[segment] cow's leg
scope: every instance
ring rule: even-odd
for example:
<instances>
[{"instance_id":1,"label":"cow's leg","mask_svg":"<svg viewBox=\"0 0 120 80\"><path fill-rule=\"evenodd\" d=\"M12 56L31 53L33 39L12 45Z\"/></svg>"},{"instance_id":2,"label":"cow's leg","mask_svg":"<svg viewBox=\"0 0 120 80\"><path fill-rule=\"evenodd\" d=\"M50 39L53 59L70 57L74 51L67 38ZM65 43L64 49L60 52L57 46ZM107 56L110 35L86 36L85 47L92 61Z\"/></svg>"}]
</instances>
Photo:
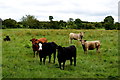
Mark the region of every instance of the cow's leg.
<instances>
[{"instance_id":1,"label":"cow's leg","mask_svg":"<svg viewBox=\"0 0 120 80\"><path fill-rule=\"evenodd\" d=\"M69 37L69 44L71 43L70 40L71 41Z\"/></svg>"},{"instance_id":2,"label":"cow's leg","mask_svg":"<svg viewBox=\"0 0 120 80\"><path fill-rule=\"evenodd\" d=\"M43 62L45 65L46 55L43 60Z\"/></svg>"},{"instance_id":3,"label":"cow's leg","mask_svg":"<svg viewBox=\"0 0 120 80\"><path fill-rule=\"evenodd\" d=\"M40 53L39 52L38 50L40 60L40 64L42 64L42 57Z\"/></svg>"},{"instance_id":4,"label":"cow's leg","mask_svg":"<svg viewBox=\"0 0 120 80\"><path fill-rule=\"evenodd\" d=\"M74 58L74 66L76 66L76 55Z\"/></svg>"},{"instance_id":5,"label":"cow's leg","mask_svg":"<svg viewBox=\"0 0 120 80\"><path fill-rule=\"evenodd\" d=\"M86 54L87 54L88 48L84 51L85 53Z\"/></svg>"},{"instance_id":6,"label":"cow's leg","mask_svg":"<svg viewBox=\"0 0 120 80\"><path fill-rule=\"evenodd\" d=\"M40 64L42 64L42 57L40 57Z\"/></svg>"},{"instance_id":7,"label":"cow's leg","mask_svg":"<svg viewBox=\"0 0 120 80\"><path fill-rule=\"evenodd\" d=\"M65 66L65 61L63 61L63 71Z\"/></svg>"},{"instance_id":8,"label":"cow's leg","mask_svg":"<svg viewBox=\"0 0 120 80\"><path fill-rule=\"evenodd\" d=\"M80 36L81 38L82 41L83 36Z\"/></svg>"},{"instance_id":9,"label":"cow's leg","mask_svg":"<svg viewBox=\"0 0 120 80\"><path fill-rule=\"evenodd\" d=\"M100 53L100 52L99 48L101 47L97 47L96 49L96 53Z\"/></svg>"},{"instance_id":10,"label":"cow's leg","mask_svg":"<svg viewBox=\"0 0 120 80\"><path fill-rule=\"evenodd\" d=\"M61 62L59 60L59 66L61 70Z\"/></svg>"},{"instance_id":11,"label":"cow's leg","mask_svg":"<svg viewBox=\"0 0 120 80\"><path fill-rule=\"evenodd\" d=\"M37 50L36 56L38 57L39 52Z\"/></svg>"},{"instance_id":12,"label":"cow's leg","mask_svg":"<svg viewBox=\"0 0 120 80\"><path fill-rule=\"evenodd\" d=\"M99 54L100 52L100 45L98 48Z\"/></svg>"},{"instance_id":13,"label":"cow's leg","mask_svg":"<svg viewBox=\"0 0 120 80\"><path fill-rule=\"evenodd\" d=\"M42 58L40 58L40 62L42 63Z\"/></svg>"},{"instance_id":14,"label":"cow's leg","mask_svg":"<svg viewBox=\"0 0 120 80\"><path fill-rule=\"evenodd\" d=\"M70 65L72 65L72 57L70 60Z\"/></svg>"},{"instance_id":15,"label":"cow's leg","mask_svg":"<svg viewBox=\"0 0 120 80\"><path fill-rule=\"evenodd\" d=\"M49 64L51 61L51 55L49 55Z\"/></svg>"},{"instance_id":16,"label":"cow's leg","mask_svg":"<svg viewBox=\"0 0 120 80\"><path fill-rule=\"evenodd\" d=\"M53 63L55 63L56 55L56 50L53 55L54 59Z\"/></svg>"},{"instance_id":17,"label":"cow's leg","mask_svg":"<svg viewBox=\"0 0 120 80\"><path fill-rule=\"evenodd\" d=\"M72 43L72 39L70 37L69 42L70 43Z\"/></svg>"}]
</instances>

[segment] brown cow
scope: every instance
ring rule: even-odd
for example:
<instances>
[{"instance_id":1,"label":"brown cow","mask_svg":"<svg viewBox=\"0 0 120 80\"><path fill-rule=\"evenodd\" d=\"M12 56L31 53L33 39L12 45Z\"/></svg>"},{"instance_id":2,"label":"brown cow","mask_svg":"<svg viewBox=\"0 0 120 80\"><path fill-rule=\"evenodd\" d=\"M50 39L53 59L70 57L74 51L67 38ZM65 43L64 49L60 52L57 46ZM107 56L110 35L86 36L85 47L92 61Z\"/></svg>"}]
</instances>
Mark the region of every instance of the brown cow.
<instances>
[{"instance_id":1,"label":"brown cow","mask_svg":"<svg viewBox=\"0 0 120 80\"><path fill-rule=\"evenodd\" d=\"M34 54L34 58L35 56L35 52L36 54L37 56L38 54L38 52L39 46L35 44L42 43L47 43L47 39L46 38L42 38L38 39L32 38L34 39L29 40L32 41L32 47ZM37 50L37 54L36 52Z\"/></svg>"},{"instance_id":2,"label":"brown cow","mask_svg":"<svg viewBox=\"0 0 120 80\"><path fill-rule=\"evenodd\" d=\"M81 43L83 48L85 54L86 53L87 55L87 51L90 50L94 50L96 47L96 52L101 52L99 51L100 47L100 41L99 40L97 41L92 41L80 40Z\"/></svg>"},{"instance_id":3,"label":"brown cow","mask_svg":"<svg viewBox=\"0 0 120 80\"><path fill-rule=\"evenodd\" d=\"M86 32L81 32L77 34L75 33L70 33L69 36L69 43L72 43L72 40L82 40L83 36L84 38L84 33Z\"/></svg>"}]
</instances>

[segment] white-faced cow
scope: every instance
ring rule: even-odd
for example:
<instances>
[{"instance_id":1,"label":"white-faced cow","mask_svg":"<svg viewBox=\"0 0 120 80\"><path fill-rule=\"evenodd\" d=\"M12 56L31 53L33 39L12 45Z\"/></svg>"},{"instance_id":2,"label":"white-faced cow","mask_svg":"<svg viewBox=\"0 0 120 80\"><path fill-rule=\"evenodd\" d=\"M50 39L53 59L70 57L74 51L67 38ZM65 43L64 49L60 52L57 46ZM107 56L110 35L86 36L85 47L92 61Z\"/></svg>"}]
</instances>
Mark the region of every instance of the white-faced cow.
<instances>
[{"instance_id":1,"label":"white-faced cow","mask_svg":"<svg viewBox=\"0 0 120 80\"><path fill-rule=\"evenodd\" d=\"M57 44L53 42L49 42L47 43L40 43L38 44L39 48L39 55L40 61L42 64L42 59L43 57L43 62L45 65L46 56L49 56L49 64L51 60L51 55L53 54L54 59L53 63L55 63L56 53Z\"/></svg>"},{"instance_id":2,"label":"white-faced cow","mask_svg":"<svg viewBox=\"0 0 120 80\"><path fill-rule=\"evenodd\" d=\"M84 33L86 32L81 32L77 34L75 33L70 33L69 36L69 43L72 43L72 40L82 40L83 36L84 38Z\"/></svg>"},{"instance_id":3,"label":"white-faced cow","mask_svg":"<svg viewBox=\"0 0 120 80\"><path fill-rule=\"evenodd\" d=\"M101 52L99 51L100 47L100 41L99 40L95 41L92 41L80 40L81 43L85 54L87 54L87 51L90 50L94 50L96 47L96 52Z\"/></svg>"},{"instance_id":4,"label":"white-faced cow","mask_svg":"<svg viewBox=\"0 0 120 80\"><path fill-rule=\"evenodd\" d=\"M70 65L72 65L72 58L74 58L74 66L76 66L76 47L73 45L68 47L64 47L58 46L57 50L58 48L58 55L57 56L59 64L60 69L62 69L61 67L61 63L63 63L63 69L64 71L64 68L66 60L70 60Z\"/></svg>"},{"instance_id":5,"label":"white-faced cow","mask_svg":"<svg viewBox=\"0 0 120 80\"><path fill-rule=\"evenodd\" d=\"M37 53L38 49L38 45L36 44L41 43L47 43L47 39L45 38L43 38L37 39L34 38L30 40L32 43L32 47L34 54L34 58L36 54L37 57L38 53L38 51Z\"/></svg>"}]
</instances>

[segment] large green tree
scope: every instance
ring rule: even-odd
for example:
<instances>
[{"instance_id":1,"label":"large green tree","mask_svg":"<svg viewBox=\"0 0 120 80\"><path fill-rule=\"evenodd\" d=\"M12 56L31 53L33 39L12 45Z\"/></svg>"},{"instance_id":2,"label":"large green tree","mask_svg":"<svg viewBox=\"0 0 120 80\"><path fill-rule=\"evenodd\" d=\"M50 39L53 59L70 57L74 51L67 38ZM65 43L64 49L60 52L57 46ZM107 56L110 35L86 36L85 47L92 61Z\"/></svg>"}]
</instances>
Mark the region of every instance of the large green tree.
<instances>
[{"instance_id":1,"label":"large green tree","mask_svg":"<svg viewBox=\"0 0 120 80\"><path fill-rule=\"evenodd\" d=\"M74 19L73 18L69 18L69 20L67 22L66 28L71 29L75 29L76 27L75 22L74 24Z\"/></svg>"},{"instance_id":2,"label":"large green tree","mask_svg":"<svg viewBox=\"0 0 120 80\"><path fill-rule=\"evenodd\" d=\"M29 15L25 15L27 16L23 16L21 20L21 23L27 28L40 28L39 24L41 23L34 17L36 16Z\"/></svg>"},{"instance_id":3,"label":"large green tree","mask_svg":"<svg viewBox=\"0 0 120 80\"><path fill-rule=\"evenodd\" d=\"M8 18L10 19L6 19L2 22L2 26L3 25L7 28L17 28L17 21L14 20L14 19Z\"/></svg>"},{"instance_id":4,"label":"large green tree","mask_svg":"<svg viewBox=\"0 0 120 80\"><path fill-rule=\"evenodd\" d=\"M111 16L107 16L106 18L105 16L104 23L105 29L108 30L114 29L114 18Z\"/></svg>"},{"instance_id":5,"label":"large green tree","mask_svg":"<svg viewBox=\"0 0 120 80\"><path fill-rule=\"evenodd\" d=\"M62 29L66 28L66 22L62 20L60 20L59 23L59 28Z\"/></svg>"},{"instance_id":6,"label":"large green tree","mask_svg":"<svg viewBox=\"0 0 120 80\"><path fill-rule=\"evenodd\" d=\"M78 18L77 19L76 18L74 22L76 25L77 30L78 29L82 29L82 21Z\"/></svg>"},{"instance_id":7,"label":"large green tree","mask_svg":"<svg viewBox=\"0 0 120 80\"><path fill-rule=\"evenodd\" d=\"M114 25L114 27L118 30L120 30L120 23L118 22L117 21Z\"/></svg>"}]
</instances>

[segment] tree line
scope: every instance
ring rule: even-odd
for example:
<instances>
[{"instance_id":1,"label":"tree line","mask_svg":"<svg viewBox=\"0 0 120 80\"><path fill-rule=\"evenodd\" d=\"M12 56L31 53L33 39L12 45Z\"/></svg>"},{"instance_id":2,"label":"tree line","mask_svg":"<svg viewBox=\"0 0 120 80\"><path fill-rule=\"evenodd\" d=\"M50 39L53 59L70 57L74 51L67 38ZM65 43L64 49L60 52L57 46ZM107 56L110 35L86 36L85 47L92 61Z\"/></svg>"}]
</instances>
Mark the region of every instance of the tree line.
<instances>
[{"instance_id":1,"label":"tree line","mask_svg":"<svg viewBox=\"0 0 120 80\"><path fill-rule=\"evenodd\" d=\"M53 21L54 17L53 19L53 16L49 16L49 21L42 21L36 20L38 19L34 17L36 16L30 15L26 15L25 17L24 15L18 23L16 20L12 19L11 18L7 19L4 20L0 19L2 25L1 27L2 29L11 28L23 28L38 29L102 29L100 28L104 29L103 28L107 30L114 30L112 29L120 30L120 23L118 22L114 22L114 18L111 16L104 17L106 18L102 21L104 22L94 22L82 21L82 20L78 18L74 20L73 18L69 18L69 20L67 21L62 20L58 21Z\"/></svg>"}]
</instances>

